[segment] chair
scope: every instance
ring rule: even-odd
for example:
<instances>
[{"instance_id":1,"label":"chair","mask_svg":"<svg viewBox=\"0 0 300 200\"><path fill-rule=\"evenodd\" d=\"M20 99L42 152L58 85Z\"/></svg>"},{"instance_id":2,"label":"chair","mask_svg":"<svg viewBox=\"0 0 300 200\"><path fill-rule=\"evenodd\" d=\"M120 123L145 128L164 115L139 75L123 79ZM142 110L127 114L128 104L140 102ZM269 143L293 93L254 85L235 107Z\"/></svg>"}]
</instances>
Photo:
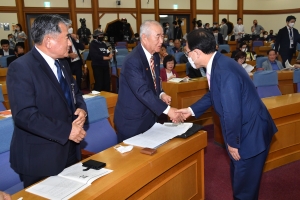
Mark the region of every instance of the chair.
<instances>
[{"instance_id":1,"label":"chair","mask_svg":"<svg viewBox=\"0 0 300 200\"><path fill-rule=\"evenodd\" d=\"M1 179L0 184L0 190L5 192L9 194L13 194L23 189L24 189L23 184L21 180L19 175L10 167L10 163L9 159L10 155L10 145L14 128L13 119L10 117L0 120L0 171L0 175Z\"/></svg>"},{"instance_id":2,"label":"chair","mask_svg":"<svg viewBox=\"0 0 300 200\"><path fill-rule=\"evenodd\" d=\"M115 46L115 48L119 50L120 49L126 49L128 51L126 46Z\"/></svg>"},{"instance_id":3,"label":"chair","mask_svg":"<svg viewBox=\"0 0 300 200\"><path fill-rule=\"evenodd\" d=\"M172 50L173 46L167 46L167 50L166 48L168 54L170 55L174 55L174 51Z\"/></svg>"},{"instance_id":4,"label":"chair","mask_svg":"<svg viewBox=\"0 0 300 200\"><path fill-rule=\"evenodd\" d=\"M84 128L87 134L80 144L82 149L90 152L97 153L110 147L117 144L117 136L108 119L109 117L107 106L105 97L98 96L86 99L85 100L87 106L88 114L86 125L85 123Z\"/></svg>"},{"instance_id":5,"label":"chair","mask_svg":"<svg viewBox=\"0 0 300 200\"><path fill-rule=\"evenodd\" d=\"M125 46L126 47L127 46L127 42L118 42L117 41L116 46Z\"/></svg>"},{"instance_id":6,"label":"chair","mask_svg":"<svg viewBox=\"0 0 300 200\"><path fill-rule=\"evenodd\" d=\"M218 52L222 52L220 51L225 50L228 54L230 51L230 46L227 44L221 44L223 45L219 45L219 46Z\"/></svg>"},{"instance_id":7,"label":"chair","mask_svg":"<svg viewBox=\"0 0 300 200\"><path fill-rule=\"evenodd\" d=\"M180 59L182 55L183 57L184 53L182 52L178 52L174 54L175 59L176 63L180 63Z\"/></svg>"},{"instance_id":8,"label":"chair","mask_svg":"<svg viewBox=\"0 0 300 200\"><path fill-rule=\"evenodd\" d=\"M299 93L300 91L300 69L295 69L293 75L294 90L295 93Z\"/></svg>"},{"instance_id":9,"label":"chair","mask_svg":"<svg viewBox=\"0 0 300 200\"><path fill-rule=\"evenodd\" d=\"M262 63L268 59L268 57L264 56L266 57L257 57L256 60L256 68L262 68Z\"/></svg>"},{"instance_id":10,"label":"chair","mask_svg":"<svg viewBox=\"0 0 300 200\"><path fill-rule=\"evenodd\" d=\"M86 60L86 64L88 69L89 77L89 86L90 84L89 89L92 90L93 90L95 82L94 75L93 76L93 71L91 63L91 60Z\"/></svg>"},{"instance_id":11,"label":"chair","mask_svg":"<svg viewBox=\"0 0 300 200\"><path fill-rule=\"evenodd\" d=\"M14 55L7 55L9 56L4 56L0 57L0 66L3 67L7 67L7 58L12 56Z\"/></svg>"},{"instance_id":12,"label":"chair","mask_svg":"<svg viewBox=\"0 0 300 200\"><path fill-rule=\"evenodd\" d=\"M127 49L124 49L120 48L122 49L117 49L117 54L115 55L124 55L125 56L129 54L127 53L129 53Z\"/></svg>"},{"instance_id":13,"label":"chair","mask_svg":"<svg viewBox=\"0 0 300 200\"><path fill-rule=\"evenodd\" d=\"M278 87L278 76L277 71L256 71L253 75L253 80L254 84L257 89L258 94L260 98L262 98L274 96L278 96L282 95Z\"/></svg>"},{"instance_id":14,"label":"chair","mask_svg":"<svg viewBox=\"0 0 300 200\"><path fill-rule=\"evenodd\" d=\"M253 51L257 52L255 51L256 47L255 49L256 46L257 48L261 46L265 46L264 45L263 41L253 41L252 46L252 51Z\"/></svg>"},{"instance_id":15,"label":"chair","mask_svg":"<svg viewBox=\"0 0 300 200\"><path fill-rule=\"evenodd\" d=\"M84 63L86 61L89 54L89 50L85 50L82 54L83 58Z\"/></svg>"},{"instance_id":16,"label":"chair","mask_svg":"<svg viewBox=\"0 0 300 200\"><path fill-rule=\"evenodd\" d=\"M0 111L2 111L6 110L6 109L3 103L4 102L4 98L2 90L2 84L0 84Z\"/></svg>"}]
</instances>

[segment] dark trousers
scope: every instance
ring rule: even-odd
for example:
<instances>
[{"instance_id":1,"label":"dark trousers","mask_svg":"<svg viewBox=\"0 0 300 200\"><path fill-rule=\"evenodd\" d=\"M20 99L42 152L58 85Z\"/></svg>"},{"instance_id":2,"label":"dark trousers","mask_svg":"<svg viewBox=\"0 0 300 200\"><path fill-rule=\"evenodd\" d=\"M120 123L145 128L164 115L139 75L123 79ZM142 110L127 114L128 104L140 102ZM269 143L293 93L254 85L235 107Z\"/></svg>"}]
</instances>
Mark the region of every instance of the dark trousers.
<instances>
[{"instance_id":1,"label":"dark trousers","mask_svg":"<svg viewBox=\"0 0 300 200\"><path fill-rule=\"evenodd\" d=\"M231 179L233 191L233 196L235 200L256 200L258 199L260 183L264 165L269 151L269 146L266 150L255 156L248 159L236 161L232 159L231 160L230 168L231 172Z\"/></svg>"},{"instance_id":2,"label":"dark trousers","mask_svg":"<svg viewBox=\"0 0 300 200\"><path fill-rule=\"evenodd\" d=\"M94 75L95 83L94 90L99 91L110 91L110 72L109 65L105 66L97 65L92 65Z\"/></svg>"},{"instance_id":3,"label":"dark trousers","mask_svg":"<svg viewBox=\"0 0 300 200\"><path fill-rule=\"evenodd\" d=\"M280 52L280 55L282 60L282 64L284 68L286 67L285 64L286 60L290 61L289 62L290 64L294 53L294 49L288 49L288 50L281 54Z\"/></svg>"},{"instance_id":4,"label":"dark trousers","mask_svg":"<svg viewBox=\"0 0 300 200\"><path fill-rule=\"evenodd\" d=\"M76 76L76 82L79 89L81 89L81 85L82 73L82 62L81 60L77 60L79 61L71 62L70 66L72 73L72 74Z\"/></svg>"}]
</instances>

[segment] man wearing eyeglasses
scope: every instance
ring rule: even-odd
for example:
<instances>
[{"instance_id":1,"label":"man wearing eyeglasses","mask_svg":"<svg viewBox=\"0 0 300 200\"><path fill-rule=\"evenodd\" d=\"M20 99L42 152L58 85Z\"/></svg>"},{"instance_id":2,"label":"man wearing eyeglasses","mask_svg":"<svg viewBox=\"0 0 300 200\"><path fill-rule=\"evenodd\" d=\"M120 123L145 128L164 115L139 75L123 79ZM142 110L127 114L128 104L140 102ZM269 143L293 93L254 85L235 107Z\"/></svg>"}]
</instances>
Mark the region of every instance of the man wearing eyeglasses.
<instances>
[{"instance_id":1,"label":"man wearing eyeglasses","mask_svg":"<svg viewBox=\"0 0 300 200\"><path fill-rule=\"evenodd\" d=\"M162 27L157 21L147 20L140 26L140 35L141 43L133 49L131 53L127 55L123 62L120 77L118 99L115 110L114 119L114 123L116 127L119 142L136 135L144 132L151 128L157 120L158 117L163 113L167 115L175 122L182 122L183 118L181 114L175 112L176 109L170 107L171 101L171 97L163 92L160 77L160 59L157 52L160 52L164 36Z\"/></svg>"},{"instance_id":2,"label":"man wearing eyeglasses","mask_svg":"<svg viewBox=\"0 0 300 200\"><path fill-rule=\"evenodd\" d=\"M270 145L273 135L278 131L267 109L259 97L255 87L247 72L235 61L215 51L215 38L210 32L203 29L199 29L191 31L187 36L186 52L189 61L194 68L205 67L207 71L207 79L209 87L209 91L199 100L188 108L183 109L176 111L183 114L185 118L192 116L198 117L204 113L208 108L212 106L219 117L221 124L222 132L228 154L231 160L230 166L231 170L231 179L234 199L253 200L258 199L260 181L264 164L269 151Z\"/></svg>"}]
</instances>

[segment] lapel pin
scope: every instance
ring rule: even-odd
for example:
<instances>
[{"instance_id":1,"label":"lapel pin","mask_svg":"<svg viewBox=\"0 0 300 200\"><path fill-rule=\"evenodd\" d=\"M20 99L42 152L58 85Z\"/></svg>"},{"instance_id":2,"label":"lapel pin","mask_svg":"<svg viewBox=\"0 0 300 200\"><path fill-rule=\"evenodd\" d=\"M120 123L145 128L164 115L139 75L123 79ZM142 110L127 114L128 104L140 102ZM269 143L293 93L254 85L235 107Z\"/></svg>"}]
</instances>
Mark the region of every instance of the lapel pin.
<instances>
[{"instance_id":1,"label":"lapel pin","mask_svg":"<svg viewBox=\"0 0 300 200\"><path fill-rule=\"evenodd\" d=\"M145 69L148 70L148 68Z\"/></svg>"}]
</instances>

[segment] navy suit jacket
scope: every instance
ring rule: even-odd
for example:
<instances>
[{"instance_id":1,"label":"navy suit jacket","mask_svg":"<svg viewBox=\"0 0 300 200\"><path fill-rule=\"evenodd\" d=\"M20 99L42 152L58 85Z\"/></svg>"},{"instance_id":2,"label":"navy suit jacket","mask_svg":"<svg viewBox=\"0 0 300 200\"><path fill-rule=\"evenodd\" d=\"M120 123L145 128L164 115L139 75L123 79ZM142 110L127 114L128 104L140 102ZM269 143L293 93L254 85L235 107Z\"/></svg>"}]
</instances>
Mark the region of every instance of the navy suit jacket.
<instances>
[{"instance_id":1,"label":"navy suit jacket","mask_svg":"<svg viewBox=\"0 0 300 200\"><path fill-rule=\"evenodd\" d=\"M288 51L290 48L290 41L289 32L286 26L279 30L279 31L276 37L275 50L279 52L279 54L284 55L284 54L288 54L290 52ZM296 50L297 44L297 42L299 42L300 37L299 33L297 29L293 28L294 44L293 52L297 51Z\"/></svg>"},{"instance_id":2,"label":"navy suit jacket","mask_svg":"<svg viewBox=\"0 0 300 200\"><path fill-rule=\"evenodd\" d=\"M235 61L217 52L213 60L210 82L210 91L194 104L191 107L197 118L206 111L212 105L220 119L225 144L228 144L232 147L239 149L239 153L242 159L246 159L254 156L265 150L270 143L273 136L277 131L277 129L267 109L259 97L255 87L249 76L243 68Z\"/></svg>"},{"instance_id":3,"label":"navy suit jacket","mask_svg":"<svg viewBox=\"0 0 300 200\"><path fill-rule=\"evenodd\" d=\"M139 45L135 47L131 53L126 56L123 63L120 77L118 99L115 110L114 119L114 123L116 127L118 137L120 142L126 139L146 131L153 126L157 119L157 116L161 115L167 106L159 97L160 93L162 92L160 74L160 59L157 53L154 54L156 81L157 88L155 89L150 67L145 54L140 43Z\"/></svg>"},{"instance_id":4,"label":"navy suit jacket","mask_svg":"<svg viewBox=\"0 0 300 200\"><path fill-rule=\"evenodd\" d=\"M47 176L56 175L62 171L66 166L70 145L73 142L68 139L72 128L72 121L76 118L73 114L77 108L81 108L87 111L85 103L77 87L73 78L67 61L63 59L60 61L65 78L72 92L71 84L74 84L74 94L72 100L72 110L68 105L67 101L55 75L47 63L35 47L32 50L16 60L10 65L7 75L7 84L13 119L15 124L14 131L11 143L10 156L11 166L17 173L34 176ZM80 159L80 145L76 143L76 151L77 159Z\"/></svg>"}]
</instances>

